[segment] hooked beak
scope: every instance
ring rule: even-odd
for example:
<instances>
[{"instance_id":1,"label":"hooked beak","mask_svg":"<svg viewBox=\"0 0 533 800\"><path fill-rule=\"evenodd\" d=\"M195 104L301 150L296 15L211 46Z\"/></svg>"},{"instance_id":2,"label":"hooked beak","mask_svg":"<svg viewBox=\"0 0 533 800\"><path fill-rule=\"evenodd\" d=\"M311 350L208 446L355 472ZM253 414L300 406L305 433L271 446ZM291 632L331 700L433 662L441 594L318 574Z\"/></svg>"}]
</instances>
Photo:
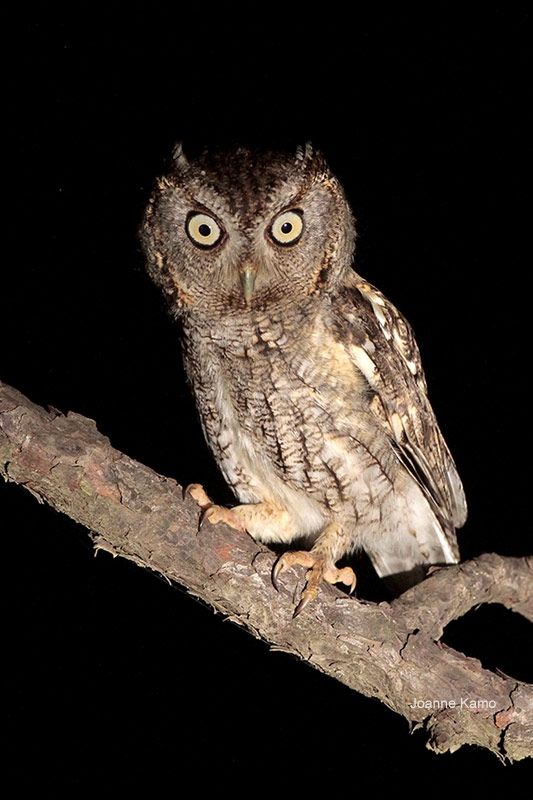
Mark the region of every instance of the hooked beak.
<instances>
[{"instance_id":1,"label":"hooked beak","mask_svg":"<svg viewBox=\"0 0 533 800\"><path fill-rule=\"evenodd\" d=\"M254 267L247 267L242 270L240 275L244 298L245 300L246 306L250 306L251 301L254 289L257 271Z\"/></svg>"}]
</instances>

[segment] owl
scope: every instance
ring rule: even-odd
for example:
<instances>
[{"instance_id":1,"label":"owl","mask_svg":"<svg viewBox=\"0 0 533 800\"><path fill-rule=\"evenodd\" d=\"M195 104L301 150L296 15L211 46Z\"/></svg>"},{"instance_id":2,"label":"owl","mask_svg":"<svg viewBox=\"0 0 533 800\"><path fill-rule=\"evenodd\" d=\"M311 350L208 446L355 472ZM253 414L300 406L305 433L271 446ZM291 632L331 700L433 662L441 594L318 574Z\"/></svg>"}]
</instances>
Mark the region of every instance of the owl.
<instances>
[{"instance_id":1,"label":"owl","mask_svg":"<svg viewBox=\"0 0 533 800\"><path fill-rule=\"evenodd\" d=\"M465 523L467 509L461 481L430 404L418 348L408 322L383 294L356 273L354 267L355 223L343 190L320 152L307 145L290 152L258 152L241 147L230 150L206 150L189 159L179 145L174 151L170 173L159 180L148 205L140 233L150 275L166 295L172 313L181 319L184 362L208 444L239 504L230 509L212 503L200 484L189 489L212 524L221 521L250 534L257 542L282 544L284 551L272 570L275 587L282 570L298 563L306 568L306 581L295 615L316 597L321 581L343 584L353 591L356 579L352 568L336 566L343 557L363 548L381 577L393 581L398 591L423 579L429 565L458 562L456 530ZM290 549L297 540L304 549Z\"/></svg>"}]
</instances>

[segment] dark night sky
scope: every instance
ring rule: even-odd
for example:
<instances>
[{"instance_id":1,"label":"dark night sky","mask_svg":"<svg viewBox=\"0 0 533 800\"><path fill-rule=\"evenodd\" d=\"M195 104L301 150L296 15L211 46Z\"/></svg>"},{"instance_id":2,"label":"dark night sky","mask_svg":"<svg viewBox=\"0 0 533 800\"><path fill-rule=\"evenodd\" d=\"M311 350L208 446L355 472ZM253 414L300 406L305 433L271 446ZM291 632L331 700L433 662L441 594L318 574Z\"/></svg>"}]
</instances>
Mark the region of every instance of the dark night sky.
<instances>
[{"instance_id":1,"label":"dark night sky","mask_svg":"<svg viewBox=\"0 0 533 800\"><path fill-rule=\"evenodd\" d=\"M266 8L257 23L245 7L232 2L221 8L144 3L76 4L75 14L37 4L7 21L7 90L4 94L5 257L0 294L4 337L0 352L0 377L40 403L89 415L120 450L181 482L201 481L221 501L229 497L205 447L180 366L177 330L144 272L136 233L147 195L175 140L277 144L310 139L324 150L345 186L358 221L358 270L401 308L417 331L434 406L463 476L470 506L470 520L459 538L464 558L490 551L519 556L531 552L528 474L518 463L529 427L530 404L524 376L530 317L520 275L530 262L528 198L531 184L524 167L529 152L526 11L501 3L471 18L434 3L431 17L404 11L356 14L350 23L338 6L324 18L300 5ZM272 790L292 773L321 774L337 792L340 779L355 791L374 780L391 789L411 773L431 782L457 781L460 768L480 785L525 776L525 764L506 771L487 753L470 750L440 758L424 750L421 734L408 735L408 725L378 703L359 696L283 654L275 654L176 589L128 563L93 553L86 533L15 486L0 485L10 623L4 723L8 733L10 770L21 786L84 786L91 782L125 788L158 778L172 787L185 775L198 779L266 776ZM498 608L483 608L448 629L445 640L516 677L526 679L525 645L532 632L521 619Z\"/></svg>"}]
</instances>

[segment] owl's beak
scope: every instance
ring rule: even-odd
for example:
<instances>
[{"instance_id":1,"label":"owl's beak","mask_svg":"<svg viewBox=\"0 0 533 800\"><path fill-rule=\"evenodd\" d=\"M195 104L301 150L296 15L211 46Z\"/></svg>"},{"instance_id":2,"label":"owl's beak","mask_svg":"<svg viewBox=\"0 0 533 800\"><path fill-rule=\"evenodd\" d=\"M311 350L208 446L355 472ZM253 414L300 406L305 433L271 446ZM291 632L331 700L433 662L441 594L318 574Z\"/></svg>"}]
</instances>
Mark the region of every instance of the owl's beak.
<instances>
[{"instance_id":1,"label":"owl's beak","mask_svg":"<svg viewBox=\"0 0 533 800\"><path fill-rule=\"evenodd\" d=\"M240 275L244 298L247 306L249 306L251 301L254 289L257 271L254 267L247 267L242 270Z\"/></svg>"}]
</instances>

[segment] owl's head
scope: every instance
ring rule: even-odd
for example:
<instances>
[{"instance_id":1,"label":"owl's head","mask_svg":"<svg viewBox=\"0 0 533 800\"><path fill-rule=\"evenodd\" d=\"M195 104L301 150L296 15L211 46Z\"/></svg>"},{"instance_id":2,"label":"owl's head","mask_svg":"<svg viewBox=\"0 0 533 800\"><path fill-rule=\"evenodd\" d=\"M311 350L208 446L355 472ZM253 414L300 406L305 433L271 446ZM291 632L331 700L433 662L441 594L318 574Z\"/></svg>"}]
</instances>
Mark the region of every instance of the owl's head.
<instances>
[{"instance_id":1,"label":"owl's head","mask_svg":"<svg viewBox=\"0 0 533 800\"><path fill-rule=\"evenodd\" d=\"M334 289L351 263L355 238L352 214L337 179L331 173L322 155L308 145L291 153L257 152L242 148L225 151L205 151L193 159L187 158L180 145L175 149L171 172L158 182L147 209L141 234L151 276L164 289L175 311L221 316L305 301Z\"/></svg>"}]
</instances>

